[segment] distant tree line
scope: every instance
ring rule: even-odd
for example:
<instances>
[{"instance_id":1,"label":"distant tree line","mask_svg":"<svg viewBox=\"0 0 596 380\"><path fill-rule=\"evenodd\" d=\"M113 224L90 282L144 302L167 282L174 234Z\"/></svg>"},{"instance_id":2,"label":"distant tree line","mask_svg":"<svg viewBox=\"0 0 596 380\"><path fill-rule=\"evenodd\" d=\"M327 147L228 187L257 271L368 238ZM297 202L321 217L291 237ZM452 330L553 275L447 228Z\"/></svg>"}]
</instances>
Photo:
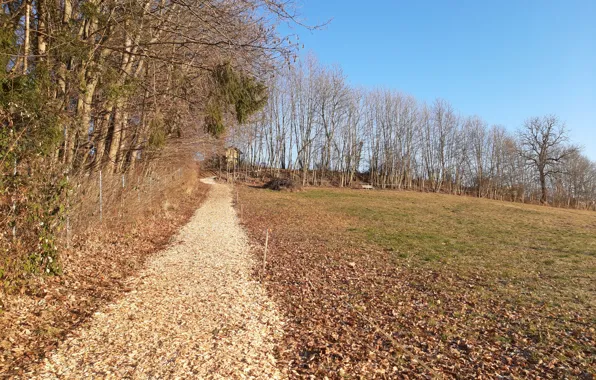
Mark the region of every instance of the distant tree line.
<instances>
[{"instance_id":1,"label":"distant tree line","mask_svg":"<svg viewBox=\"0 0 596 380\"><path fill-rule=\"evenodd\" d=\"M396 91L383 89L365 90L349 86L341 69L337 67L323 67L312 57L288 69L271 83L268 104L245 128L237 129L232 142L243 151L245 163L252 168L267 168L275 173L285 170L299 176L303 184L315 185L332 182L340 186L351 186L360 177L381 188L417 189L523 202L539 202L586 209L595 209L596 191L596 164L581 154L580 149L570 144L565 124L554 115L531 118L513 134L501 125L488 125L481 117L460 115L447 100L438 99L429 104L417 101L414 97Z\"/></svg>"},{"instance_id":2,"label":"distant tree line","mask_svg":"<svg viewBox=\"0 0 596 380\"><path fill-rule=\"evenodd\" d=\"M117 175L135 171L146 173L155 165L175 167L182 160L190 160L199 149L197 144L210 136L221 136L225 125L244 120L263 106L268 95L263 81L275 67L292 59L298 41L280 37L275 28L278 22L295 22L295 5L293 1L279 0L8 0L0 3L0 121L0 186L1 244L0 259L30 255L33 271L55 251L54 239L63 221L66 190L103 171L104 181L120 181ZM0 261L0 280L3 265Z\"/></svg>"}]
</instances>

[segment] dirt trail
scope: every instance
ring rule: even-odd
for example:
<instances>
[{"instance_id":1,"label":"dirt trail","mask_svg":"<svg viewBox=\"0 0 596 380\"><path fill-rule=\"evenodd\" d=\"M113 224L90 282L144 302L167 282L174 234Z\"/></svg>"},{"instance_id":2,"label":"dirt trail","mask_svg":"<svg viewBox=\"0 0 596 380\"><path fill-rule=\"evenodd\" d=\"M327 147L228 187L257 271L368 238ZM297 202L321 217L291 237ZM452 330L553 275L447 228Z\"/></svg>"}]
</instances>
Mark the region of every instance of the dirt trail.
<instances>
[{"instance_id":1,"label":"dirt trail","mask_svg":"<svg viewBox=\"0 0 596 380\"><path fill-rule=\"evenodd\" d=\"M130 291L119 301L94 315L91 321L68 338L45 362L43 366L27 377L37 378L241 378L281 378L273 354L275 340L280 336L282 323L274 306L258 283L251 279L253 262L249 254L248 239L239 224L231 204L230 187L208 180L202 180L212 185L208 198L185 227L180 230L170 247L157 254L140 276L130 280Z\"/></svg>"}]
</instances>

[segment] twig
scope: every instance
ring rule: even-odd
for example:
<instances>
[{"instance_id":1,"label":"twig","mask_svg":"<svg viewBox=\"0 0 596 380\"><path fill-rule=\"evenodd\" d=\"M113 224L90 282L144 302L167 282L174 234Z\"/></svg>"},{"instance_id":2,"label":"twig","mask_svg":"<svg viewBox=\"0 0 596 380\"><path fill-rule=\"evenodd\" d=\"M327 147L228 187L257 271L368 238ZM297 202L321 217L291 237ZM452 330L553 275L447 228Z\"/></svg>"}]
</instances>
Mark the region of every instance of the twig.
<instances>
[{"instance_id":1,"label":"twig","mask_svg":"<svg viewBox=\"0 0 596 380\"><path fill-rule=\"evenodd\" d=\"M408 349L405 345L401 344L395 340L395 338L384 330L375 322L367 316L354 307L351 303L343 299L339 299L340 303L341 302L350 309L354 311L358 316L364 320L370 325L379 333L386 337L396 348L401 349L401 351L415 359L419 364L433 375L433 378L445 378L445 376L433 368L428 365L417 355L413 351ZM318 286L322 288L326 288L326 286L316 279L311 277L306 279L313 292L316 292L315 286L311 283L311 278L316 281Z\"/></svg>"},{"instance_id":2,"label":"twig","mask_svg":"<svg viewBox=\"0 0 596 380\"><path fill-rule=\"evenodd\" d=\"M393 336L382 329L379 325L355 308L347 301L343 301L346 305L354 311L363 319L373 326L377 332L385 336L389 340L390 340L395 347L400 348L404 352L414 358L424 368L433 374L434 378L444 378L444 375L439 373L433 368L428 365L417 355L413 351L409 350L406 346L401 344L397 342Z\"/></svg>"}]
</instances>

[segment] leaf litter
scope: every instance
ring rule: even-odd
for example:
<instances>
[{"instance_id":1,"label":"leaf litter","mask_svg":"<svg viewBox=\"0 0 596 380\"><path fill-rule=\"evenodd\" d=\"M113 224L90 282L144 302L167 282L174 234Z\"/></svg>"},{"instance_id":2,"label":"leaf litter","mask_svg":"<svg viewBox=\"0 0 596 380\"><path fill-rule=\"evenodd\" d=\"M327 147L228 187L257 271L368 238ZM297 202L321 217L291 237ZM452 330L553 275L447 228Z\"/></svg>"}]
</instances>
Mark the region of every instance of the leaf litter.
<instances>
[{"instance_id":1,"label":"leaf litter","mask_svg":"<svg viewBox=\"0 0 596 380\"><path fill-rule=\"evenodd\" d=\"M596 366L596 341L594 317L588 304L584 310L557 305L548 305L523 293L503 292L481 271L471 274L442 268L436 269L396 263L393 252L363 241L355 242L342 232L354 228L337 214L332 217L316 207L306 208L294 200L295 195L273 195L268 191L241 187L240 200L243 210L243 223L252 239L262 245L269 229L267 264L265 272L259 267L254 274L261 277L268 292L280 307L286 321L284 340L278 351L278 363L293 378L491 378L511 379L524 378L568 378L593 379ZM262 248L254 251L256 257L262 257Z\"/></svg>"},{"instance_id":2,"label":"leaf litter","mask_svg":"<svg viewBox=\"0 0 596 380\"><path fill-rule=\"evenodd\" d=\"M239 224L232 206L229 187L209 181L212 187L207 200L196 212L188 224L179 231L172 244L149 261L147 268L137 276L126 281L129 292L115 303L96 312L90 322L73 332L45 362L26 376L37 378L201 378L273 379L282 377L282 373L277 367L274 354L277 340L281 335L283 325L275 306L252 275L254 264L249 253L249 241Z\"/></svg>"}]
</instances>

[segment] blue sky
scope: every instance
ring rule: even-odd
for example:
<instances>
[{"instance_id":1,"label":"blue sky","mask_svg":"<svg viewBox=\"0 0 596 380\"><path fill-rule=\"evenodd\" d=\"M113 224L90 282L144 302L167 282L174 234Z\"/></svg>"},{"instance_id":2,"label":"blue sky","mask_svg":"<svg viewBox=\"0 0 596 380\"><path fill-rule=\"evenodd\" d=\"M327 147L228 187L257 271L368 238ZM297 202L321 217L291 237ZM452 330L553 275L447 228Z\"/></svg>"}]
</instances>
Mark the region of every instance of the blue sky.
<instances>
[{"instance_id":1,"label":"blue sky","mask_svg":"<svg viewBox=\"0 0 596 380\"><path fill-rule=\"evenodd\" d=\"M340 64L353 86L393 88L413 95L420 100L431 101L438 97L448 100L464 115L479 115L491 124L501 124L512 130L521 126L526 118L554 113L567 123L574 142L585 147L585 154L596 161L596 0L542 1L484 1L372 0L366 1L344 0L302 0L301 17L311 25L333 19L323 30L312 32L297 28L289 32L298 34L305 47L302 54L312 51L324 64Z\"/></svg>"}]
</instances>

